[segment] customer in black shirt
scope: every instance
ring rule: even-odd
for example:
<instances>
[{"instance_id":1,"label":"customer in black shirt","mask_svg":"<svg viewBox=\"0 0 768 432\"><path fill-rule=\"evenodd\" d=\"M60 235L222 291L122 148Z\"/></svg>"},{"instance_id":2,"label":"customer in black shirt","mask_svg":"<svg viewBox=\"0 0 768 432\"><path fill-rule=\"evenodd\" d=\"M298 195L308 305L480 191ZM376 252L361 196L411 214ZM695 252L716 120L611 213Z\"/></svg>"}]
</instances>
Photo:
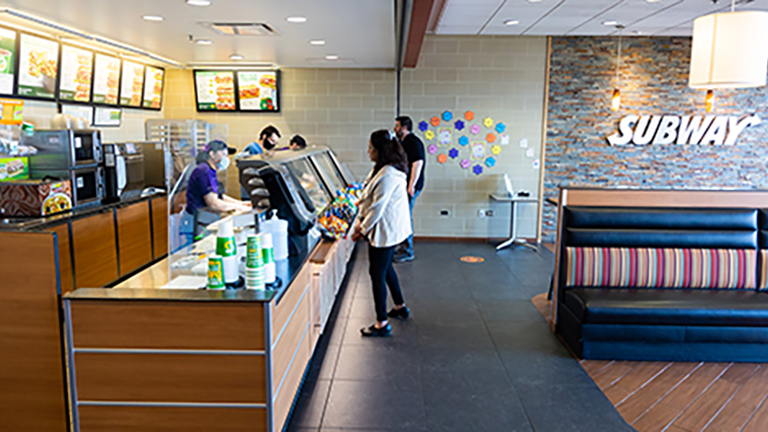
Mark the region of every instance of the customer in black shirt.
<instances>
[{"instance_id":1,"label":"customer in black shirt","mask_svg":"<svg viewBox=\"0 0 768 432\"><path fill-rule=\"evenodd\" d=\"M417 198L422 190L424 185L425 151L423 143L417 136L412 133L413 123L411 118L407 116L400 116L395 119L396 122L394 130L404 149L408 160L408 170L409 168L407 188L409 197L409 204L411 215L411 224L413 229L413 209ZM411 261L415 258L413 247L413 234L411 234L406 241L402 243L401 251L395 256L394 261L399 263Z\"/></svg>"}]
</instances>

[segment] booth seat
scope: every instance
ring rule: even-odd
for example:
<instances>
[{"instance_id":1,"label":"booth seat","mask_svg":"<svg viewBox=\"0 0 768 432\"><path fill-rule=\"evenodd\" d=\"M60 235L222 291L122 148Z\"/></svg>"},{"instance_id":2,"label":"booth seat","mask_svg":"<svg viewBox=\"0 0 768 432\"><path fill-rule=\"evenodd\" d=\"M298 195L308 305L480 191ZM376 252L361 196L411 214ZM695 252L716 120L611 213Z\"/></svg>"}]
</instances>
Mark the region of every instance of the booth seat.
<instances>
[{"instance_id":1,"label":"booth seat","mask_svg":"<svg viewBox=\"0 0 768 432\"><path fill-rule=\"evenodd\" d=\"M587 359L673 361L728 361L753 362L768 361L768 211L760 209L711 209L564 207L560 236L560 256L558 274L557 331L569 347L580 357Z\"/></svg>"}]
</instances>

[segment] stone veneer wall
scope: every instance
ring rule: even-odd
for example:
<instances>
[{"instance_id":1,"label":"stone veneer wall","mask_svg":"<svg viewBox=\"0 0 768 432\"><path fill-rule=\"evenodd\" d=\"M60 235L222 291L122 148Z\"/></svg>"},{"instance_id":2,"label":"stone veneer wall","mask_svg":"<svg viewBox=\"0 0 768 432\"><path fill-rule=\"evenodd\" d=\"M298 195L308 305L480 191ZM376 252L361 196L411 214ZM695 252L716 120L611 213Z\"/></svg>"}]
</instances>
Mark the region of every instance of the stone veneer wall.
<instances>
[{"instance_id":1,"label":"stone veneer wall","mask_svg":"<svg viewBox=\"0 0 768 432\"><path fill-rule=\"evenodd\" d=\"M618 37L552 37L552 43L545 165L545 198L556 198L560 186L629 187L634 188L768 188L768 154L765 142L768 137L768 88L716 91L716 106L711 115L730 115L743 116L755 113L764 119L760 125L744 130L735 146L691 145L609 146L605 138L617 131L619 120L626 115L705 115L704 102L706 91L687 88L691 40L687 38L659 37L624 37L620 71L622 100L621 110L614 112L610 111L610 99L615 83L615 63ZM547 204L542 225L546 241L553 241L556 235L556 208Z\"/></svg>"}]
</instances>

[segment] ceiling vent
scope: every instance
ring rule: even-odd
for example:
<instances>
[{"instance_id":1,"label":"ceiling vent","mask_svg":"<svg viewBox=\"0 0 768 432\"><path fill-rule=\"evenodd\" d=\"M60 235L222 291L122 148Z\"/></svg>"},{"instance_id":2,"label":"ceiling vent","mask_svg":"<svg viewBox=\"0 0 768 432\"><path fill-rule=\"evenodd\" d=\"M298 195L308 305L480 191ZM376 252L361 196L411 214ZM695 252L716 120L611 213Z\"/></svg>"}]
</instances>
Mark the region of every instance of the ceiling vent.
<instances>
[{"instance_id":1,"label":"ceiling vent","mask_svg":"<svg viewBox=\"0 0 768 432\"><path fill-rule=\"evenodd\" d=\"M218 34L230 36L280 36L279 32L267 24L263 23L201 23L201 25L210 28Z\"/></svg>"}]
</instances>

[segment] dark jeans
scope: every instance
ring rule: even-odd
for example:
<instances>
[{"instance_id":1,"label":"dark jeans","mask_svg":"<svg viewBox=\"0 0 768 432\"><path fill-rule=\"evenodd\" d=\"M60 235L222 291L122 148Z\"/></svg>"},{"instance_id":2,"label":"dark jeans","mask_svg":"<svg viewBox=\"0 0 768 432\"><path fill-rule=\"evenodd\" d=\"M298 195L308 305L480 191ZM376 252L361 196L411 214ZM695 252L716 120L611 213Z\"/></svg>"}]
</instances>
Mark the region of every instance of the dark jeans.
<instances>
[{"instance_id":1,"label":"dark jeans","mask_svg":"<svg viewBox=\"0 0 768 432\"><path fill-rule=\"evenodd\" d=\"M413 241L413 209L415 205L416 200L422 191L416 191L414 196L409 197L409 204L412 233L400 246L404 255L410 256L414 256Z\"/></svg>"},{"instance_id":2,"label":"dark jeans","mask_svg":"<svg viewBox=\"0 0 768 432\"><path fill-rule=\"evenodd\" d=\"M397 275L392 264L393 260L395 247L378 248L369 245L368 251L369 255L369 273L371 277L375 305L376 317L377 321L381 322L387 320L387 285L395 305L401 305L405 303L400 287Z\"/></svg>"}]
</instances>

